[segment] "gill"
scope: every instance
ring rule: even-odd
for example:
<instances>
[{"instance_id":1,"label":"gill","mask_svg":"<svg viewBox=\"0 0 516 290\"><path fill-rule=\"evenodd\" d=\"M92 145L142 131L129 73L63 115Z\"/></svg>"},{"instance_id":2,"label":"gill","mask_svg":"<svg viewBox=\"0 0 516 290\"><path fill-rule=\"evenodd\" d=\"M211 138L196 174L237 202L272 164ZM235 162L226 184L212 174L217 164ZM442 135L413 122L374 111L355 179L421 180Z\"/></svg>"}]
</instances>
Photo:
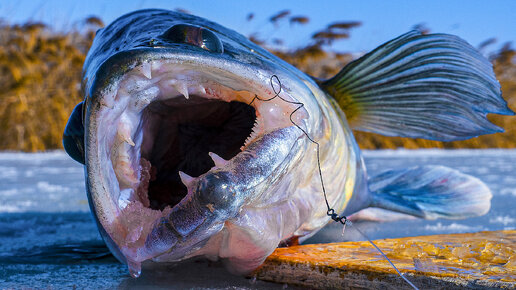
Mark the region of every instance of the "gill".
<instances>
[{"instance_id":1,"label":"gill","mask_svg":"<svg viewBox=\"0 0 516 290\"><path fill-rule=\"evenodd\" d=\"M320 160L320 144L309 135L308 132L299 125L293 120L293 115L298 111L304 107L304 104L300 102L289 101L280 96L282 85L278 75L272 75L270 78L270 85L274 94L271 98L263 99L256 94L249 104L252 105L256 100L264 102L271 101L278 98L287 103L297 106L289 115L290 122L301 131L307 138L311 142L316 146L317 167L322 191L327 209L326 215L330 217L333 221L343 224L343 233L347 225L353 228L375 248L390 264L401 278L405 280L413 289L419 289L402 274L392 262L374 242L345 216L341 216L336 213L334 208L330 207L327 197L326 189L322 172ZM278 89L274 84L274 79L279 87Z\"/></svg>"}]
</instances>

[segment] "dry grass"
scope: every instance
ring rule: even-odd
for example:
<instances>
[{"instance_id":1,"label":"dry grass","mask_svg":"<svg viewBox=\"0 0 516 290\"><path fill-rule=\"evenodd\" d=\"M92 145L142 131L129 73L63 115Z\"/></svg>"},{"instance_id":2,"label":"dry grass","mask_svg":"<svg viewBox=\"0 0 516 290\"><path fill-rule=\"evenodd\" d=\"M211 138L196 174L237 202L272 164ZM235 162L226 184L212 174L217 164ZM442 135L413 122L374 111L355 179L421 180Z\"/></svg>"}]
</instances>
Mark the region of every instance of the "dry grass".
<instances>
[{"instance_id":1,"label":"dry grass","mask_svg":"<svg viewBox=\"0 0 516 290\"><path fill-rule=\"evenodd\" d=\"M102 22L96 18L89 18L83 28L65 33L56 32L41 24L11 25L0 22L0 150L18 150L30 152L62 148L61 141L62 133L69 115L73 108L83 98L80 90L81 72L83 61L93 38L94 32ZM403 147L408 148L435 147L440 148L488 148L495 147L512 148L516 147L516 118L497 116L493 116L492 121L506 129L506 133L479 137L467 141L446 143L423 140L416 140L401 138L391 138L359 132L355 135L361 147L366 149ZM350 54L340 54L328 52L325 48L328 42L317 41L312 45L289 52L273 51L277 55L311 75L323 78L331 77L348 62L352 59ZM505 96L512 108L516 108L516 76L515 51L509 46L505 46L492 59Z\"/></svg>"},{"instance_id":2,"label":"dry grass","mask_svg":"<svg viewBox=\"0 0 516 290\"><path fill-rule=\"evenodd\" d=\"M419 139L415 139L396 137L387 137L376 134L363 132L355 132L355 136L359 144L362 149L386 149L405 148L409 149L426 148L516 148L516 117L508 116L493 115L488 117L493 123L505 129L505 133L500 133L482 136L463 141L449 142L442 142ZM322 78L328 78L334 75L348 62L353 59L350 54L339 54L327 52L322 45L317 44L289 52L272 52L289 62L308 74ZM516 51L508 44L507 44L491 56L492 61L496 75L501 85L504 98L508 101L509 107L516 111Z\"/></svg>"},{"instance_id":3,"label":"dry grass","mask_svg":"<svg viewBox=\"0 0 516 290\"><path fill-rule=\"evenodd\" d=\"M0 150L40 151L49 149L62 148L61 141L64 126L72 109L82 98L80 90L81 71L85 56L93 37L93 32L89 30L82 33L74 31L65 34L52 31L46 26L42 24L10 25L4 23L0 25L0 89L0 145Z\"/></svg>"}]
</instances>

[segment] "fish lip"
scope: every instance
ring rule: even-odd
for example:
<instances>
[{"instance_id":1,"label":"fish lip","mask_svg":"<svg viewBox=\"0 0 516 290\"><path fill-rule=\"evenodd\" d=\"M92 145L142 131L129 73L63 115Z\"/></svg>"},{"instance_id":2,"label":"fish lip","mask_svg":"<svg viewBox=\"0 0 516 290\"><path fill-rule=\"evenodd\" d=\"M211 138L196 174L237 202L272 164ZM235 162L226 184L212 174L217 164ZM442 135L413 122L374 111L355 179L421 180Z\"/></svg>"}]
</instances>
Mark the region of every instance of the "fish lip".
<instances>
[{"instance_id":1,"label":"fish lip","mask_svg":"<svg viewBox=\"0 0 516 290\"><path fill-rule=\"evenodd\" d=\"M270 89L269 80L270 76L278 74L264 68L252 67L249 63L245 63L219 55L214 55L208 52L188 51L179 52L174 48L138 48L115 54L100 65L93 78L89 79L86 88L90 87L88 97L87 95L85 126L87 130L85 137L86 148L86 169L88 174L87 185L93 211L97 218L99 224L105 231L105 240L113 240L112 231L122 226L117 219L120 214L120 209L115 201L111 197L111 190L109 182L104 174L99 155L99 143L97 132L99 125L96 116L102 106L103 99L109 94L105 92L114 89L126 74L144 62L163 61L173 62L183 65L197 66L202 61L203 69L212 69L226 74L231 73L238 77L239 81L260 86L264 90ZM279 77L284 80L290 76L280 74ZM125 252L122 256L127 259ZM145 258L152 258L153 254Z\"/></svg>"}]
</instances>

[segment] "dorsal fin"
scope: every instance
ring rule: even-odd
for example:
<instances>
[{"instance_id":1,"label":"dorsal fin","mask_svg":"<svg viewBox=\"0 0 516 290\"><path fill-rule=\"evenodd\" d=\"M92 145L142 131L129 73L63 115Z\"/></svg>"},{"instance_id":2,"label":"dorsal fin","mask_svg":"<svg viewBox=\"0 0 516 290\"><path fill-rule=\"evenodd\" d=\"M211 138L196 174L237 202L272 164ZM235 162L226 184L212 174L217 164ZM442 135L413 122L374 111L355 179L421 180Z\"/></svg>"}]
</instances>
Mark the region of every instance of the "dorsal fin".
<instances>
[{"instance_id":1,"label":"dorsal fin","mask_svg":"<svg viewBox=\"0 0 516 290\"><path fill-rule=\"evenodd\" d=\"M350 63L334 77L321 83L321 87L329 94L335 98L345 113L352 128L356 130L368 131L390 136L398 136L445 141L463 140L483 134L500 132L504 130L487 121L487 113L514 115L501 96L500 86L494 75L491 63L465 41L453 35L441 34L423 35L416 31L412 31L382 45L371 52Z\"/></svg>"}]
</instances>

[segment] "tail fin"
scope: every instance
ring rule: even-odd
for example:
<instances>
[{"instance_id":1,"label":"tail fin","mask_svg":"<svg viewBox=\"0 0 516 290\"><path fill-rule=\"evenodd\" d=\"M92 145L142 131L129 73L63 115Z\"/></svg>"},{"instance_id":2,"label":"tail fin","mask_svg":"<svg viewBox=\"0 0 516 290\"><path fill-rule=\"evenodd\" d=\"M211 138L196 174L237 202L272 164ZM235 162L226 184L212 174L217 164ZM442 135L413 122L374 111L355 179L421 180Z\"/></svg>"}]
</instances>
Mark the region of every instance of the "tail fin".
<instances>
[{"instance_id":1,"label":"tail fin","mask_svg":"<svg viewBox=\"0 0 516 290\"><path fill-rule=\"evenodd\" d=\"M459 172L453 169L442 166L422 166L405 169L387 171L369 179L369 186L372 196L372 202L371 206L390 210L428 219L434 219L440 217L456 219L482 215L488 212L490 207L491 192L483 182L476 178Z\"/></svg>"},{"instance_id":2,"label":"tail fin","mask_svg":"<svg viewBox=\"0 0 516 290\"><path fill-rule=\"evenodd\" d=\"M514 115L501 96L500 86L494 75L491 63L465 41L453 35L441 34L422 35L416 31L412 31L382 45L373 51L350 63L334 77L319 85L335 98L345 113L352 128L358 130L369 131L389 136L398 136L445 141L462 140L483 134L502 132L502 129L490 123L486 117L487 113Z\"/></svg>"}]
</instances>

